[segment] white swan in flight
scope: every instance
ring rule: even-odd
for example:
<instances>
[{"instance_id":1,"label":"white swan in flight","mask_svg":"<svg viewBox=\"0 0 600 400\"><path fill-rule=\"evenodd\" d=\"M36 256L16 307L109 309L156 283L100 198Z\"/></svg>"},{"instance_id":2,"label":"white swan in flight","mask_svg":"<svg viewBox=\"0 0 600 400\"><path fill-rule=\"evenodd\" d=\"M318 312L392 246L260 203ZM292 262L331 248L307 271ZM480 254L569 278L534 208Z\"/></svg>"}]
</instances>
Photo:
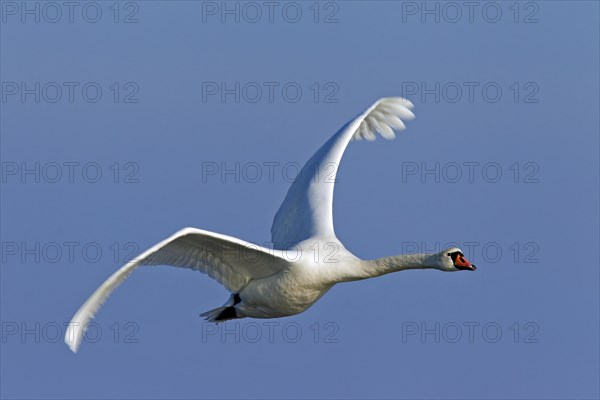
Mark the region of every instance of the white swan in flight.
<instances>
[{"instance_id":1,"label":"white swan in flight","mask_svg":"<svg viewBox=\"0 0 600 400\"><path fill-rule=\"evenodd\" d=\"M120 284L138 267L144 265L167 265L192 269L205 273L219 282L232 293L228 301L222 306L202 314L207 320L215 322L244 317L273 318L293 315L305 311L337 283L364 279L402 270L431 268L443 271L475 270L475 266L468 262L459 248L450 248L435 254L415 254L394 256L371 260L362 260L347 250L337 238L334 231L332 209L335 175L345 149L352 139L375 140L377 132L387 139L394 139L394 130L405 129L404 121L414 118L412 102L398 97L380 99L333 135L307 162L292 185L274 219L271 230L274 249L261 247L236 238L195 228L184 228L141 254L115 272L99 287L74 315L65 335L65 341L72 351L76 352L81 344L86 326L113 290Z\"/></svg>"}]
</instances>

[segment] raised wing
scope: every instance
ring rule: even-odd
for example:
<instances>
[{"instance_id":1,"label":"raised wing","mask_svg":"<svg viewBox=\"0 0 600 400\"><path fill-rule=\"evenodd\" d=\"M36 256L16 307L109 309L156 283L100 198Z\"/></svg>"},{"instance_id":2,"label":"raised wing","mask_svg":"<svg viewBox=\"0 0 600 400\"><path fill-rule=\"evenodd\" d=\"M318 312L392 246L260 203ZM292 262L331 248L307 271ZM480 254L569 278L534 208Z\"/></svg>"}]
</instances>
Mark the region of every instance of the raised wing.
<instances>
[{"instance_id":1,"label":"raised wing","mask_svg":"<svg viewBox=\"0 0 600 400\"><path fill-rule=\"evenodd\" d=\"M399 97L381 98L356 118L350 121L328 140L307 162L290 188L274 219L271 230L273 246L278 249L288 249L300 242L312 237L326 239L335 237L332 208L335 179L342 156L351 139L359 139L375 140L378 131L384 138L392 140L395 136L394 130L406 129L403 120L410 120L414 118L412 111L413 105L410 101Z\"/></svg>"},{"instance_id":2,"label":"raised wing","mask_svg":"<svg viewBox=\"0 0 600 400\"><path fill-rule=\"evenodd\" d=\"M65 341L72 351L76 352L82 340L85 327L113 291L140 265L167 265L192 269L208 274L232 292L239 292L250 280L265 278L279 272L290 264L287 260L294 259L280 251L254 245L233 237L193 228L184 228L141 254L135 259L127 263L112 275L89 297L72 318L65 335Z\"/></svg>"}]
</instances>

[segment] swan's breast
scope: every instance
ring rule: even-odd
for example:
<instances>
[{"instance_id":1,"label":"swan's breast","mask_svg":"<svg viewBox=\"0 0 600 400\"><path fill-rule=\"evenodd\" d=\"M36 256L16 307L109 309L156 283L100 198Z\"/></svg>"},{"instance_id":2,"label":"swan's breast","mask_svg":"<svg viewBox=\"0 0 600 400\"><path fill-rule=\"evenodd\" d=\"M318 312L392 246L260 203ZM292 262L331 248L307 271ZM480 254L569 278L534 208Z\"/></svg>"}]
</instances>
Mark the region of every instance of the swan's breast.
<instances>
[{"instance_id":1,"label":"swan's breast","mask_svg":"<svg viewBox=\"0 0 600 400\"><path fill-rule=\"evenodd\" d=\"M261 318L279 317L297 314L308 308L330 289L332 285L315 282L312 276L302 272L302 267L291 268L269 278L251 281L240 293L242 301L239 307L245 316Z\"/></svg>"},{"instance_id":2,"label":"swan's breast","mask_svg":"<svg viewBox=\"0 0 600 400\"><path fill-rule=\"evenodd\" d=\"M315 240L300 243L297 259L281 272L268 278L251 281L248 285L240 294L242 301L239 307L246 316L267 318L293 315L304 311L311 306L331 288L358 259L344 248L338 241Z\"/></svg>"}]
</instances>

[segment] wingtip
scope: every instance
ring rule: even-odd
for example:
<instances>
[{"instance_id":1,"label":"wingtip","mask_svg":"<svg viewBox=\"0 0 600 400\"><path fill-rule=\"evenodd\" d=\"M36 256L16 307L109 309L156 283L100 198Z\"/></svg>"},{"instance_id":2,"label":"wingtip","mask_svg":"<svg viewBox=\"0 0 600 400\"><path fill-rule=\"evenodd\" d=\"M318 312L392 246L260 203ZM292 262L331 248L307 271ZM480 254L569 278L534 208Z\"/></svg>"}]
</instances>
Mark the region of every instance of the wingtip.
<instances>
[{"instance_id":1,"label":"wingtip","mask_svg":"<svg viewBox=\"0 0 600 400\"><path fill-rule=\"evenodd\" d=\"M415 116L411 110L414 106L412 102L402 97L382 97L371 106L359 117L363 119L351 138L355 140L365 139L369 141L375 140L378 132L384 138L388 140L394 139L395 135L394 131L398 132L406 129L405 121L413 120Z\"/></svg>"},{"instance_id":2,"label":"wingtip","mask_svg":"<svg viewBox=\"0 0 600 400\"><path fill-rule=\"evenodd\" d=\"M73 323L71 323L67 329L64 339L65 344L67 345L72 352L76 354L78 350L80 343L80 337L81 333L76 330L72 329L73 325Z\"/></svg>"},{"instance_id":3,"label":"wingtip","mask_svg":"<svg viewBox=\"0 0 600 400\"><path fill-rule=\"evenodd\" d=\"M395 96L391 97L384 97L379 99L376 103L389 102L398 104L411 109L414 108L414 104L409 100L403 97L398 96Z\"/></svg>"}]
</instances>

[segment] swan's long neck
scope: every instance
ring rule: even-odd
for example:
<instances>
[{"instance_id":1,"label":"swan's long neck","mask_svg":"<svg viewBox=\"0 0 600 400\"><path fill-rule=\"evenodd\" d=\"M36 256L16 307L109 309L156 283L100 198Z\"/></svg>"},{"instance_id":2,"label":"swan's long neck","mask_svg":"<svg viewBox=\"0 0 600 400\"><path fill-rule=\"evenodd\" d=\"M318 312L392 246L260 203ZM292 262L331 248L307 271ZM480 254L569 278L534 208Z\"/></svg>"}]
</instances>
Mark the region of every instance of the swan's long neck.
<instances>
[{"instance_id":1,"label":"swan's long neck","mask_svg":"<svg viewBox=\"0 0 600 400\"><path fill-rule=\"evenodd\" d=\"M400 255L381 258L373 260L363 260L355 265L352 269L347 271L348 273L343 280L348 281L364 279L404 270L415 269L438 269L436 261L436 254L410 254L408 255Z\"/></svg>"}]
</instances>

